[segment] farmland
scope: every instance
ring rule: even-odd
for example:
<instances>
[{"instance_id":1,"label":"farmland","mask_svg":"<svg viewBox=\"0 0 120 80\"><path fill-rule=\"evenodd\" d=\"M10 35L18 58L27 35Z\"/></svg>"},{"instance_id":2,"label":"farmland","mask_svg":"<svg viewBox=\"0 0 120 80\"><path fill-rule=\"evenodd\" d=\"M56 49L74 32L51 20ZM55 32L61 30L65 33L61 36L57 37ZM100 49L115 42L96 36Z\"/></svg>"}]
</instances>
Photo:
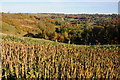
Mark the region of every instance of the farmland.
<instances>
[{"instance_id":1,"label":"farmland","mask_svg":"<svg viewBox=\"0 0 120 80\"><path fill-rule=\"evenodd\" d=\"M41 14L37 13L6 13L2 12L4 13L0 13L1 16L2 14L2 20L0 17L0 25L1 29L0 36L1 61L2 67L2 75L1 75L3 80L19 80L42 79L69 79L67 78L76 79L119 79L120 77L120 52L119 54L120 46L119 36L120 30L120 26L117 14L63 14L45 13Z\"/></svg>"},{"instance_id":2,"label":"farmland","mask_svg":"<svg viewBox=\"0 0 120 80\"><path fill-rule=\"evenodd\" d=\"M82 79L89 78L99 79L103 78L110 79L115 79L120 78L120 62L119 45L98 45L100 46L94 45L74 45L62 43L55 42L47 40L40 39L26 38L14 36L4 36L6 35L0 37L2 37L2 44L1 42L2 50L2 71L3 69L2 75L3 79L31 79L50 78L75 78L84 78Z\"/></svg>"}]
</instances>

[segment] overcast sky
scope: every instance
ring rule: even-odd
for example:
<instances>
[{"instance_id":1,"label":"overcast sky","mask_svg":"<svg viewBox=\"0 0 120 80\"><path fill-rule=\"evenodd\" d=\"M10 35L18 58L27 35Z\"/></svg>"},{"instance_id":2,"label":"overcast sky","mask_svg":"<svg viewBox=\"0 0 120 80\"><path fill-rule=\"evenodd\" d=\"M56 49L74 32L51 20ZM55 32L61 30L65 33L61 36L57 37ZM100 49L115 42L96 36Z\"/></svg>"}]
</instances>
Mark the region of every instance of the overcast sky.
<instances>
[{"instance_id":1,"label":"overcast sky","mask_svg":"<svg viewBox=\"0 0 120 80\"><path fill-rule=\"evenodd\" d=\"M1 3L0 8L1 9L0 12L4 12L19 13L19 12L22 13L59 13L72 14L70 13L75 14L84 14L82 13L91 14L97 14L95 13L103 14L107 14L118 13L118 1L120 0L1 0L0 3Z\"/></svg>"}]
</instances>

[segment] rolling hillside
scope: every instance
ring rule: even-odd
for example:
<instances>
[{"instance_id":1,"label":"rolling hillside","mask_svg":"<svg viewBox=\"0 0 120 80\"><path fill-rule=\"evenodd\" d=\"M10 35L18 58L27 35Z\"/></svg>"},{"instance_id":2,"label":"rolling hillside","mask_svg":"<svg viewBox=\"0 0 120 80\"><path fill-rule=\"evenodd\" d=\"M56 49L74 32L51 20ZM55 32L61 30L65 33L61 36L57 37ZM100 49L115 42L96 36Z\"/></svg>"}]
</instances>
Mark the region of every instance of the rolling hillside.
<instances>
[{"instance_id":1,"label":"rolling hillside","mask_svg":"<svg viewBox=\"0 0 120 80\"><path fill-rule=\"evenodd\" d=\"M36 38L42 38L48 40L56 41L66 43L77 44L82 45L87 44L93 44L91 45L99 44L103 45L104 44L119 44L119 32L118 15L116 14L109 15L101 14L79 14L75 15L71 14L56 14L50 13L52 14L43 13L45 14L25 13L1 13L2 17L2 18L0 21L0 23L2 27L2 33L11 34L21 36Z\"/></svg>"},{"instance_id":2,"label":"rolling hillside","mask_svg":"<svg viewBox=\"0 0 120 80\"><path fill-rule=\"evenodd\" d=\"M40 14L20 13L0 13L1 14L2 14L2 19L0 19L1 30L0 34L1 50L1 54L0 56L2 60L2 73L0 77L4 80L17 80L22 79L26 80L33 79L69 79L67 78L76 79L113 79L115 80L120 78L120 56L119 52L120 48L119 37L119 26L117 22L118 21L117 16L116 14L109 15L99 14L79 14L75 15L71 14Z\"/></svg>"}]
</instances>

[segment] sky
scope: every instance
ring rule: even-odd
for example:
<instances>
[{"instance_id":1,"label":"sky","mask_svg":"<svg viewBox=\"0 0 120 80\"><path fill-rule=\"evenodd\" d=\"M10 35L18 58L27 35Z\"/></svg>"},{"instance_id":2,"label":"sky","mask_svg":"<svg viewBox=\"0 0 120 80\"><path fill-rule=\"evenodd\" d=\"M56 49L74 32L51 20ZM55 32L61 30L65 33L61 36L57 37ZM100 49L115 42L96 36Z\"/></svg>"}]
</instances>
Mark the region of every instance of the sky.
<instances>
[{"instance_id":1,"label":"sky","mask_svg":"<svg viewBox=\"0 0 120 80\"><path fill-rule=\"evenodd\" d=\"M0 12L4 12L17 13L57 13L74 14L97 14L95 13L102 14L113 14L113 13L117 14L118 12L118 1L120 0L90 0L92 1L86 0L1 0L0 3Z\"/></svg>"},{"instance_id":2,"label":"sky","mask_svg":"<svg viewBox=\"0 0 120 80\"><path fill-rule=\"evenodd\" d=\"M119 2L119 0L0 0L0 2Z\"/></svg>"}]
</instances>

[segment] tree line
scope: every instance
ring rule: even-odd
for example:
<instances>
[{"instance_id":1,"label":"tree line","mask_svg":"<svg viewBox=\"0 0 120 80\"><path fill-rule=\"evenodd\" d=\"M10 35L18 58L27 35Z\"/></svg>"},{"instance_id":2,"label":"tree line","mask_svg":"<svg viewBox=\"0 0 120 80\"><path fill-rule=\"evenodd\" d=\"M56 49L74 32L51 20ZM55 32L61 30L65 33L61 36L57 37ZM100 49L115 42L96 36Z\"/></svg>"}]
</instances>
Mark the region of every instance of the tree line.
<instances>
[{"instance_id":1,"label":"tree line","mask_svg":"<svg viewBox=\"0 0 120 80\"><path fill-rule=\"evenodd\" d=\"M66 43L75 44L87 44L91 45L100 44L98 45L107 44L119 44L119 35L120 29L119 19L117 14L113 14L109 15L105 14L46 14L40 14L18 13L13 14L9 13L2 13L2 21L11 25L15 26L17 34L21 34L23 36L38 38L41 38L54 41Z\"/></svg>"}]
</instances>

